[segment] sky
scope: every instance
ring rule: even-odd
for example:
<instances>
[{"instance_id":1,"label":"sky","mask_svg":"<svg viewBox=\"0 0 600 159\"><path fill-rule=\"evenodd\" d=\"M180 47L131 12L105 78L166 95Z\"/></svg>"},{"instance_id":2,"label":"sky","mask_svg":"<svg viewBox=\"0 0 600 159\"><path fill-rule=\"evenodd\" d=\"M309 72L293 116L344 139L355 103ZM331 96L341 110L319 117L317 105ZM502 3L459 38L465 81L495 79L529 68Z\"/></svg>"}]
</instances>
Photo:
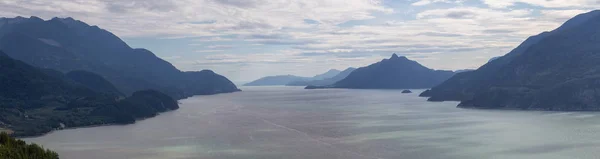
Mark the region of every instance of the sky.
<instances>
[{"instance_id":1,"label":"sky","mask_svg":"<svg viewBox=\"0 0 600 159\"><path fill-rule=\"evenodd\" d=\"M504 55L530 36L554 29L573 16L600 7L600 0L128 0L0 0L0 17L37 16L47 20L53 17L72 17L92 25L96 25L117 35L134 48L146 48L185 71L210 69L227 77L238 84L269 75L288 75L312 76L332 69L344 69L348 67L362 67L389 57L394 53L416 61L432 69L453 70L478 68L493 57Z\"/></svg>"}]
</instances>

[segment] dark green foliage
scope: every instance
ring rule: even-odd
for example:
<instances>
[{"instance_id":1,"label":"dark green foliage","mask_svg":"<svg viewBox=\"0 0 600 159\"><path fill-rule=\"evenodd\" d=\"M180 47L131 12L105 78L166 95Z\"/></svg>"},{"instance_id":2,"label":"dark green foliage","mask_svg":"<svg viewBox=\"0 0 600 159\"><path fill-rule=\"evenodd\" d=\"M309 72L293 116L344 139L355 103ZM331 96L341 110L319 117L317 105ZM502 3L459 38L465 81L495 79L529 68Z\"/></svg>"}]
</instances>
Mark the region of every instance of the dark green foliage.
<instances>
[{"instance_id":1,"label":"dark green foliage","mask_svg":"<svg viewBox=\"0 0 600 159\"><path fill-rule=\"evenodd\" d=\"M510 109L541 110L568 111L596 111L600 110L600 69L600 44L600 11L595 11L579 15L568 21L563 25L555 30L537 35L529 38L508 54L492 61L475 71L461 73L421 95L428 97L432 101L444 101L449 100L462 101L459 107Z\"/></svg>"},{"instance_id":2,"label":"dark green foliage","mask_svg":"<svg viewBox=\"0 0 600 159\"><path fill-rule=\"evenodd\" d=\"M36 144L28 144L21 140L15 139L10 137L5 131L0 134L0 158L5 159L58 159L59 157L57 153L46 149Z\"/></svg>"},{"instance_id":3,"label":"dark green foliage","mask_svg":"<svg viewBox=\"0 0 600 159\"><path fill-rule=\"evenodd\" d=\"M21 100L26 100L63 99L62 96L46 96L49 94L65 94L70 95L74 94L81 95L95 95L96 93L88 89L73 86L69 85L64 81L49 76L38 69L28 65L20 61L13 60L0 51L0 88L4 89L0 93L0 97ZM30 107L30 105L24 105Z\"/></svg>"},{"instance_id":4,"label":"dark green foliage","mask_svg":"<svg viewBox=\"0 0 600 159\"><path fill-rule=\"evenodd\" d=\"M146 90L142 91L134 92L133 95L124 100L131 103L135 103L139 105L144 105L150 107L151 107L160 111L174 110L179 109L178 103L172 98L160 92L153 90Z\"/></svg>"},{"instance_id":5,"label":"dark green foliage","mask_svg":"<svg viewBox=\"0 0 600 159\"><path fill-rule=\"evenodd\" d=\"M395 54L389 59L385 59L380 62L354 70L344 79L332 85L336 88L373 89L407 89L430 88L440 83L454 75L453 71L445 71L433 70L423 66L416 62L410 60L405 57L399 57Z\"/></svg>"},{"instance_id":6,"label":"dark green foliage","mask_svg":"<svg viewBox=\"0 0 600 159\"><path fill-rule=\"evenodd\" d=\"M117 106L124 112L130 112L131 115L136 118L145 118L155 116L159 112L163 112L171 110L175 110L179 108L178 103L170 97L164 94L157 91L151 90L146 90L144 91L139 91L132 94L132 96L125 99L119 102Z\"/></svg>"}]
</instances>

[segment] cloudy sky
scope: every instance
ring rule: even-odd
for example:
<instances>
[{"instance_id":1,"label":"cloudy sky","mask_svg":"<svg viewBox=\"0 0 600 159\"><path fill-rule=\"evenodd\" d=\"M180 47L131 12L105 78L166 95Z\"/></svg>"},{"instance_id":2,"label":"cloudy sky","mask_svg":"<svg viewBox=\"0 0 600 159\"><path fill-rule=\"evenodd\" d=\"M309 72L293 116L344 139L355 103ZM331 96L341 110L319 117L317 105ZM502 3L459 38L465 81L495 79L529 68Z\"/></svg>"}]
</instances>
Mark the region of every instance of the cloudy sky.
<instances>
[{"instance_id":1,"label":"cloudy sky","mask_svg":"<svg viewBox=\"0 0 600 159\"><path fill-rule=\"evenodd\" d=\"M406 56L431 68L453 70L479 67L492 57L503 55L529 36L554 29L572 16L592 10L600 6L599 0L128 0L0 0L0 16L6 17L23 16L36 16L46 19L54 17L71 17L108 30L119 36L134 48L146 48L183 70L211 69L237 82L244 82L268 75L289 74L309 76L334 68L339 69L364 66L388 57L393 53Z\"/></svg>"}]
</instances>

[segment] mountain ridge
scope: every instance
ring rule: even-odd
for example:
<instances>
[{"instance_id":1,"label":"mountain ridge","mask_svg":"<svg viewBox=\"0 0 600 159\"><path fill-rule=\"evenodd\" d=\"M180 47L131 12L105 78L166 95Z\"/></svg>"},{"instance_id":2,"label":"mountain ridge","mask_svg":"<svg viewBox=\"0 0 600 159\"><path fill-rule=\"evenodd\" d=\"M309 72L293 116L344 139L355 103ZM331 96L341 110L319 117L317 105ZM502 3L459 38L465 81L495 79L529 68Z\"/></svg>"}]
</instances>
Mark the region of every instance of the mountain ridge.
<instances>
[{"instance_id":1,"label":"mountain ridge","mask_svg":"<svg viewBox=\"0 0 600 159\"><path fill-rule=\"evenodd\" d=\"M277 85L298 86L303 86L298 84L314 81L329 79L334 77L342 72L336 69L331 69L326 72L321 74L316 75L312 77L306 77L291 75L285 75L267 76L247 83L243 85L246 86L273 86Z\"/></svg>"}]
</instances>

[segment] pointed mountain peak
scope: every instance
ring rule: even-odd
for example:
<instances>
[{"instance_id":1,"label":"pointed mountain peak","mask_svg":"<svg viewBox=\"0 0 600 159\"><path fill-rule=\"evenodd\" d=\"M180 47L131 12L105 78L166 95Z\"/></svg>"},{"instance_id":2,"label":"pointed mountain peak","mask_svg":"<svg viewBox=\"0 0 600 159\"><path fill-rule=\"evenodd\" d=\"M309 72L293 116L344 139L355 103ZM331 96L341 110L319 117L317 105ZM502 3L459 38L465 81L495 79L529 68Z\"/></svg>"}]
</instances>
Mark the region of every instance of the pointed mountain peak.
<instances>
[{"instance_id":1,"label":"pointed mountain peak","mask_svg":"<svg viewBox=\"0 0 600 159\"><path fill-rule=\"evenodd\" d=\"M394 53L390 59L391 60L395 61L398 60L407 60L409 59L404 56L398 56L398 55Z\"/></svg>"},{"instance_id":2,"label":"pointed mountain peak","mask_svg":"<svg viewBox=\"0 0 600 159\"><path fill-rule=\"evenodd\" d=\"M31 16L30 19L38 21L42 21L44 20L36 16Z\"/></svg>"},{"instance_id":3,"label":"pointed mountain peak","mask_svg":"<svg viewBox=\"0 0 600 159\"><path fill-rule=\"evenodd\" d=\"M331 69L326 72L327 73L331 73L338 72L342 72L339 70L335 69Z\"/></svg>"}]
</instances>

